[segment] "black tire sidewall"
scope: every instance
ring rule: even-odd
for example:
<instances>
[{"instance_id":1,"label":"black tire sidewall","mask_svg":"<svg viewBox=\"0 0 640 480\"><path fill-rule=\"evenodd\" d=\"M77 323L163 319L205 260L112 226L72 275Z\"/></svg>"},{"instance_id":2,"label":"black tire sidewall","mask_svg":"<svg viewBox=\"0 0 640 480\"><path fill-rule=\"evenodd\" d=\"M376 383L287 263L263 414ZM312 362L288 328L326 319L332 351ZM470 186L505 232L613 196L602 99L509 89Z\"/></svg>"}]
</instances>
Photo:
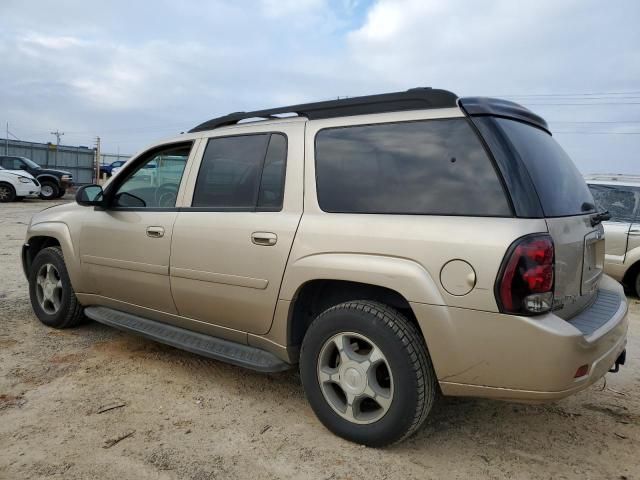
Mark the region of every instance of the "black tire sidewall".
<instances>
[{"instance_id":1,"label":"black tire sidewall","mask_svg":"<svg viewBox=\"0 0 640 480\"><path fill-rule=\"evenodd\" d=\"M310 327L304 340L300 358L300 373L307 398L320 421L330 430L342 437L355 442L371 446L384 446L402 438L412 425L418 403L418 379L408 353L401 340L386 323L373 314L351 308L337 308L324 313ZM317 377L317 363L320 351L325 342L334 335L342 332L352 332L361 334L372 340L382 351L387 359L394 383L394 397L389 410L380 420L370 424L354 424L339 416L326 401L319 385Z\"/></svg>"},{"instance_id":2,"label":"black tire sidewall","mask_svg":"<svg viewBox=\"0 0 640 480\"><path fill-rule=\"evenodd\" d=\"M39 320L45 325L56 328L64 328L68 320L71 306L71 295L73 295L71 284L63 258L50 248L46 248L37 254L31 266L29 273L29 291L32 308ZM37 300L36 291L36 279L37 273L41 266L46 263L50 263L54 265L59 272L62 283L63 290L61 307L57 313L52 315L45 312L40 306Z\"/></svg>"},{"instance_id":3,"label":"black tire sidewall","mask_svg":"<svg viewBox=\"0 0 640 480\"><path fill-rule=\"evenodd\" d=\"M53 192L51 196L44 196L41 189L40 197L43 199L48 200L56 199L59 192L59 189L57 185L53 182L46 180L41 182L41 188L45 186L51 186Z\"/></svg>"},{"instance_id":4,"label":"black tire sidewall","mask_svg":"<svg viewBox=\"0 0 640 480\"><path fill-rule=\"evenodd\" d=\"M14 201L16 197L16 193L15 188L11 185L7 183L2 183L1 185L0 183L0 188L4 188L8 189L9 193L9 198L5 200L0 200L0 203L8 203Z\"/></svg>"}]
</instances>

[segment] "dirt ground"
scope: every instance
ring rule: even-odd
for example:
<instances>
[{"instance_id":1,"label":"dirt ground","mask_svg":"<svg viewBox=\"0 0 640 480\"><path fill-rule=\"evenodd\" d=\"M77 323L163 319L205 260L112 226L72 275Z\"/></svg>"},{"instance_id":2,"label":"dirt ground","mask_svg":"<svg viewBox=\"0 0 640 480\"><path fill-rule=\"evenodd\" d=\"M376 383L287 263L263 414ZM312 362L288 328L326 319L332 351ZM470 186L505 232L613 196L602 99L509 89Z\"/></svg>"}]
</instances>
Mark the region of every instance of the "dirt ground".
<instances>
[{"instance_id":1,"label":"dirt ground","mask_svg":"<svg viewBox=\"0 0 640 480\"><path fill-rule=\"evenodd\" d=\"M640 479L640 320L640 303L631 297L631 324L626 367L585 391L554 404L532 406L473 399L445 399L436 406L423 428L405 443L383 450L369 449L336 438L318 422L305 400L297 371L267 376L199 357L91 322L74 330L59 331L43 327L32 313L18 255L31 214L49 205L45 202L30 200L0 206L0 478L129 479L364 479L521 478Z\"/></svg>"}]
</instances>

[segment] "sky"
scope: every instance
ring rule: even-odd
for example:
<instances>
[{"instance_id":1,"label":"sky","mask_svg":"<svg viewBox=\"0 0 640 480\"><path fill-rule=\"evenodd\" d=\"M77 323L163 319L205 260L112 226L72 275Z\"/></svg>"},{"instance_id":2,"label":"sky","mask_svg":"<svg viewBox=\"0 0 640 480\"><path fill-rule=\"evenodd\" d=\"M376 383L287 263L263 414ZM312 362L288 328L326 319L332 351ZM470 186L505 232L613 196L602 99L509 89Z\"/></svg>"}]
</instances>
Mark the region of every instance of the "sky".
<instances>
[{"instance_id":1,"label":"sky","mask_svg":"<svg viewBox=\"0 0 640 480\"><path fill-rule=\"evenodd\" d=\"M583 173L607 172L640 173L640 3L636 0L538 0L534 1L490 0L246 0L228 1L214 0L94 1L80 0L0 0L0 138L8 121L11 133L22 140L56 142L51 131L63 131L62 144L91 146L99 134L105 152L132 154L159 139L185 131L207 119L235 111L260 109L296 103L397 91L419 86L441 87L462 96L494 96L515 100L546 118L553 133Z\"/></svg>"}]
</instances>

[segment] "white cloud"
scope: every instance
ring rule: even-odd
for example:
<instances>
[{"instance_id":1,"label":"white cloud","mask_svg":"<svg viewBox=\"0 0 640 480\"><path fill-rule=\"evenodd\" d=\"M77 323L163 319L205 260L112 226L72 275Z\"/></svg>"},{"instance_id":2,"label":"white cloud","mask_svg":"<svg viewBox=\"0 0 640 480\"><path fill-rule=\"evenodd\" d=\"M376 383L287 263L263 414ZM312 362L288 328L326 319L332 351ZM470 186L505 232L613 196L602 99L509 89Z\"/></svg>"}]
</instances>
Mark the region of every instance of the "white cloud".
<instances>
[{"instance_id":1,"label":"white cloud","mask_svg":"<svg viewBox=\"0 0 640 480\"><path fill-rule=\"evenodd\" d=\"M266 17L271 17L280 18L294 15L307 14L325 7L325 0L260 0L262 10Z\"/></svg>"},{"instance_id":2,"label":"white cloud","mask_svg":"<svg viewBox=\"0 0 640 480\"><path fill-rule=\"evenodd\" d=\"M62 35L63 36L45 35L33 32L31 32L21 38L22 42L38 47L42 47L47 49L60 50L83 45L85 43L77 38L72 36Z\"/></svg>"}]
</instances>

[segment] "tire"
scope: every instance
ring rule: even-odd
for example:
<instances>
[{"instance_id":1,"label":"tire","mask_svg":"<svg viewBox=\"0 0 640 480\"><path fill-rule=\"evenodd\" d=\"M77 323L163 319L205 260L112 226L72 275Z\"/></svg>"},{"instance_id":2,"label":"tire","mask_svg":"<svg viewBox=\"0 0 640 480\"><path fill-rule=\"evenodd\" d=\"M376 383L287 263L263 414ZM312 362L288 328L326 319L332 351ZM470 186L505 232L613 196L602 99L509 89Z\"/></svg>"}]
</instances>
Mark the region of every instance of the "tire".
<instances>
[{"instance_id":1,"label":"tire","mask_svg":"<svg viewBox=\"0 0 640 480\"><path fill-rule=\"evenodd\" d=\"M23 201L25 197L21 196L16 196L14 200L17 202Z\"/></svg>"},{"instance_id":2,"label":"tire","mask_svg":"<svg viewBox=\"0 0 640 480\"><path fill-rule=\"evenodd\" d=\"M640 269L636 274L634 279L634 283L633 288L634 286L634 292L637 297L640 297Z\"/></svg>"},{"instance_id":3,"label":"tire","mask_svg":"<svg viewBox=\"0 0 640 480\"><path fill-rule=\"evenodd\" d=\"M53 182L48 180L41 181L41 189L40 198L44 200L51 200L56 199L59 191L57 184Z\"/></svg>"},{"instance_id":4,"label":"tire","mask_svg":"<svg viewBox=\"0 0 640 480\"><path fill-rule=\"evenodd\" d=\"M343 303L327 309L313 321L304 337L300 355L300 373L306 396L319 420L331 431L342 438L372 447L380 447L401 441L416 432L428 415L438 392L438 385L423 337L416 327L396 310L378 302L362 300ZM371 365L378 366L374 369L363 370L364 363L353 362L353 358L361 359L377 357ZM350 394L354 399L351 410L347 405ZM367 391L376 393L375 398L367 396ZM336 349L341 342L344 346L342 352Z\"/></svg>"},{"instance_id":5,"label":"tire","mask_svg":"<svg viewBox=\"0 0 640 480\"><path fill-rule=\"evenodd\" d=\"M66 189L59 189L59 191L56 198L62 198L66 193Z\"/></svg>"},{"instance_id":6,"label":"tire","mask_svg":"<svg viewBox=\"0 0 640 480\"><path fill-rule=\"evenodd\" d=\"M16 196L15 188L11 184L7 183L0 183L0 203L11 202L15 200Z\"/></svg>"},{"instance_id":7,"label":"tire","mask_svg":"<svg viewBox=\"0 0 640 480\"><path fill-rule=\"evenodd\" d=\"M84 320L83 309L78 302L71 284L60 247L48 247L41 250L36 256L30 268L29 275L29 291L31 303L34 312L41 322L50 327L61 329L77 326Z\"/></svg>"}]
</instances>

